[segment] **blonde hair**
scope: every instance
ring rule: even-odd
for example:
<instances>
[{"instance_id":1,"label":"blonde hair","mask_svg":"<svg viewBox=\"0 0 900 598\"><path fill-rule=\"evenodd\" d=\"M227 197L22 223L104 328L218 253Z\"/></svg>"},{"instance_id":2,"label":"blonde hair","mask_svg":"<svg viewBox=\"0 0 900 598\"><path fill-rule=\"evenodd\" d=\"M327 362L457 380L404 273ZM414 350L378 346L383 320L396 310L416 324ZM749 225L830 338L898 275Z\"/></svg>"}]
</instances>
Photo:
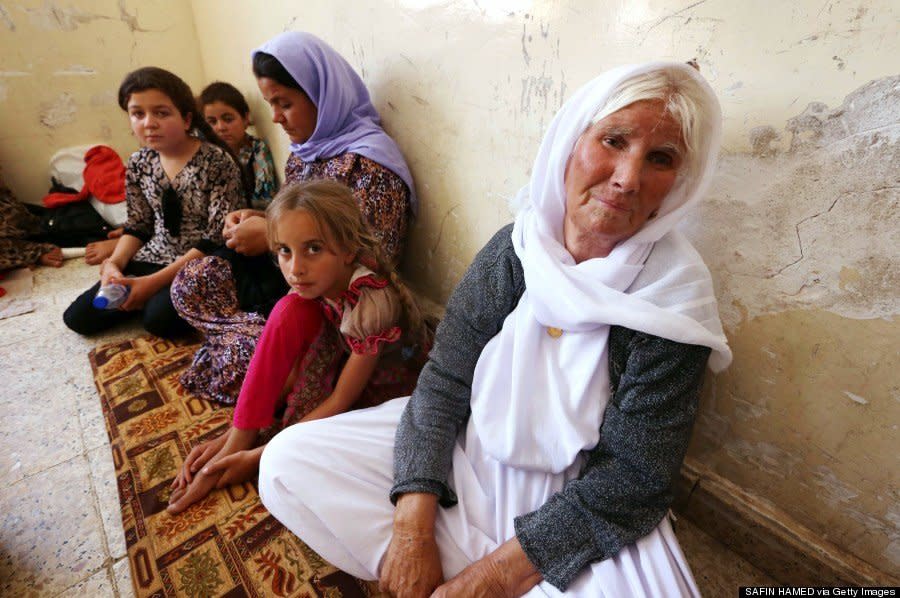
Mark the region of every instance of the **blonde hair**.
<instances>
[{"instance_id":1,"label":"blonde hair","mask_svg":"<svg viewBox=\"0 0 900 598\"><path fill-rule=\"evenodd\" d=\"M380 242L376 239L361 213L351 190L345 185L332 180L315 180L283 186L266 210L267 231L270 247L273 251L278 242L277 235L277 223L287 212L304 211L313 218L328 243L334 243L338 248L355 254L357 262L385 278L398 294L403 306L405 321L401 323L401 328L408 330L413 338L422 343L427 340L427 333L421 311L413 296L381 249Z\"/></svg>"},{"instance_id":2,"label":"blonde hair","mask_svg":"<svg viewBox=\"0 0 900 598\"><path fill-rule=\"evenodd\" d=\"M598 109L590 123L594 124L613 113L639 101L658 100L663 102L665 112L671 115L681 125L682 139L685 147L684 166L684 174L692 178L698 174L705 156L708 142L706 133L711 125L708 121L710 115L716 113L709 104L709 95L697 79L687 72L676 68L665 68L630 78L620 83L603 106Z\"/></svg>"}]
</instances>

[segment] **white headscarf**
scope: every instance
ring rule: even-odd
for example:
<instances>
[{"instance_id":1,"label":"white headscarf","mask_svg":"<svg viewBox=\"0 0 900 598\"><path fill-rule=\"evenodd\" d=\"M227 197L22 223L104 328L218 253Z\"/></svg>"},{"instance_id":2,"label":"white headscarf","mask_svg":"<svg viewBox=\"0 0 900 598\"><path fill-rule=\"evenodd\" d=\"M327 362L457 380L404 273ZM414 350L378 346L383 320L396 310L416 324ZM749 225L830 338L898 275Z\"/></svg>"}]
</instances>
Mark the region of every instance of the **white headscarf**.
<instances>
[{"instance_id":1,"label":"white headscarf","mask_svg":"<svg viewBox=\"0 0 900 598\"><path fill-rule=\"evenodd\" d=\"M475 368L472 392L472 421L487 453L499 461L515 467L559 473L572 464L580 451L592 448L599 440L599 431L610 394L607 339L612 324L683 343L711 347L710 367L717 372L729 365L732 356L720 323L709 270L687 240L673 228L706 191L714 170L721 137L721 112L713 90L691 66L678 63L652 63L617 68L600 76L579 89L554 117L540 147L529 183L519 191L515 202L524 207L516 219L511 239L524 270L526 289L515 310L507 317L500 332L486 345ZM677 71L697 80L708 95L713 114L709 114L707 130L700 131L698 176L678 178L655 216L631 237L619 243L607 257L590 259L577 264L564 246L563 227L565 208L564 175L567 161L580 135L590 126L592 118L625 80L656 70ZM550 327L564 331L558 338L548 333Z\"/></svg>"}]
</instances>

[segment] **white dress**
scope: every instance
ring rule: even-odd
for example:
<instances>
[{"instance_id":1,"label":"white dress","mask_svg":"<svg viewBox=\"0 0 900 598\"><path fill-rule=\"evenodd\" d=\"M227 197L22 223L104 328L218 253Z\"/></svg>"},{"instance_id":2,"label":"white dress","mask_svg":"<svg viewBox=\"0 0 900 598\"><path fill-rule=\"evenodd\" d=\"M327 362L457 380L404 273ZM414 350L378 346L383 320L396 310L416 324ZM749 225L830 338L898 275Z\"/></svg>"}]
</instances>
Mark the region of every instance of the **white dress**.
<instances>
[{"instance_id":1,"label":"white dress","mask_svg":"<svg viewBox=\"0 0 900 598\"><path fill-rule=\"evenodd\" d=\"M388 498L393 482L393 450L395 431L409 398L399 398L376 407L345 413L331 418L291 426L276 436L263 451L260 468L259 491L264 505L282 523L334 566L362 579L378 579L380 565L391 539L394 508ZM450 484L458 495L458 506L438 509L436 533L445 579L450 579L468 565L491 552L514 535L513 517L535 510L579 472L580 460L559 474L518 470L501 464L484 454L471 421L455 446ZM534 588L527 596L629 597L700 596L667 517L652 532L611 558L592 564L577 577L564 594L545 581Z\"/></svg>"}]
</instances>

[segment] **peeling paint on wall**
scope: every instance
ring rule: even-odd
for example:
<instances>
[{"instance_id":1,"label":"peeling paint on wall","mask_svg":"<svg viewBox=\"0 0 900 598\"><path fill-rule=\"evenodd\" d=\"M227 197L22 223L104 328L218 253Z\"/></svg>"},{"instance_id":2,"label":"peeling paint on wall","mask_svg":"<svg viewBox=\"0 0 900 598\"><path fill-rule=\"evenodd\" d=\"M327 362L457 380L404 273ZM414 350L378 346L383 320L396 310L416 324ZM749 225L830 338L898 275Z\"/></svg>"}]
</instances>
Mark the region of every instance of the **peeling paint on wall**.
<instances>
[{"instance_id":1,"label":"peeling paint on wall","mask_svg":"<svg viewBox=\"0 0 900 598\"><path fill-rule=\"evenodd\" d=\"M40 29L51 30L74 31L80 25L87 24L99 20L112 20L109 16L93 13L87 13L72 7L60 7L52 0L45 0L44 6L39 8L21 7L28 15L33 25Z\"/></svg>"},{"instance_id":2,"label":"peeling paint on wall","mask_svg":"<svg viewBox=\"0 0 900 598\"><path fill-rule=\"evenodd\" d=\"M118 107L117 100L117 95L115 91L111 90L107 90L93 94L90 98L89 102L92 107L110 106L110 105Z\"/></svg>"},{"instance_id":3,"label":"peeling paint on wall","mask_svg":"<svg viewBox=\"0 0 900 598\"><path fill-rule=\"evenodd\" d=\"M136 15L128 12L125 0L118 0L118 17L90 12L85 12L73 7L62 7L52 0L45 0L44 6L39 8L22 8L28 15L33 25L38 28L46 30L52 30L73 31L81 25L88 24L98 21L120 21L125 24L132 33L139 32L147 32L152 31L140 26ZM4 13L2 6L0 6L0 19ZM9 20L9 25L15 26Z\"/></svg>"},{"instance_id":4,"label":"peeling paint on wall","mask_svg":"<svg viewBox=\"0 0 900 598\"><path fill-rule=\"evenodd\" d=\"M46 127L53 129L75 120L75 115L77 111L77 107L73 97L68 93L62 93L54 102L42 105L40 116L40 123Z\"/></svg>"},{"instance_id":5,"label":"peeling paint on wall","mask_svg":"<svg viewBox=\"0 0 900 598\"><path fill-rule=\"evenodd\" d=\"M867 405L868 401L864 398L860 396L848 391L844 391L844 395L845 395L852 401L862 405Z\"/></svg>"},{"instance_id":6,"label":"peeling paint on wall","mask_svg":"<svg viewBox=\"0 0 900 598\"><path fill-rule=\"evenodd\" d=\"M137 32L149 32L150 30L141 27L138 22L136 14L132 14L127 11L125 4L125 0L118 0L119 19L127 25L132 33Z\"/></svg>"},{"instance_id":7,"label":"peeling paint on wall","mask_svg":"<svg viewBox=\"0 0 900 598\"><path fill-rule=\"evenodd\" d=\"M173 69L195 88L205 81L191 3L180 0L155 0L147 4L130 0L0 0L0 129L6 137L15 140L15 152L10 145L0 158L14 161L4 166L18 171L11 183L18 197L34 202L46 193L46 168L40 168L61 145L102 140L126 157L136 145L114 95L123 74L143 64L152 63Z\"/></svg>"},{"instance_id":8,"label":"peeling paint on wall","mask_svg":"<svg viewBox=\"0 0 900 598\"><path fill-rule=\"evenodd\" d=\"M16 31L16 28L15 24L10 17L9 13L3 5L0 5L0 20L6 27L10 31Z\"/></svg>"},{"instance_id":9,"label":"peeling paint on wall","mask_svg":"<svg viewBox=\"0 0 900 598\"><path fill-rule=\"evenodd\" d=\"M53 72L53 76L93 76L97 74L95 69L82 65L77 65L77 64Z\"/></svg>"},{"instance_id":10,"label":"peeling paint on wall","mask_svg":"<svg viewBox=\"0 0 900 598\"><path fill-rule=\"evenodd\" d=\"M725 477L782 507L805 526L886 571L896 557L892 543L900 540L900 501L897 496L896 473L900 405L895 401L900 382L896 366L897 340L900 336L900 319L851 319L820 310L793 310L747 318L728 334L735 357L731 368L707 379L690 454Z\"/></svg>"},{"instance_id":11,"label":"peeling paint on wall","mask_svg":"<svg viewBox=\"0 0 900 598\"><path fill-rule=\"evenodd\" d=\"M780 136L772 126L762 126L751 129L749 133L750 141L752 149L752 155L758 157L768 157L773 156L777 153L779 148L772 144L780 141Z\"/></svg>"},{"instance_id":12,"label":"peeling paint on wall","mask_svg":"<svg viewBox=\"0 0 900 598\"><path fill-rule=\"evenodd\" d=\"M820 488L822 495L824 501L834 507L840 507L850 503L860 495L858 490L849 486L843 482L828 468L822 466L818 466L814 472L814 482Z\"/></svg>"},{"instance_id":13,"label":"peeling paint on wall","mask_svg":"<svg viewBox=\"0 0 900 598\"><path fill-rule=\"evenodd\" d=\"M767 473L782 479L786 479L793 474L794 467L802 461L799 457L769 442L751 442L741 439L731 439L725 442L725 449L734 459L749 463Z\"/></svg>"},{"instance_id":14,"label":"peeling paint on wall","mask_svg":"<svg viewBox=\"0 0 900 598\"><path fill-rule=\"evenodd\" d=\"M900 159L900 75L871 82L848 95L842 105L832 110L822 103L811 103L804 112L788 121L789 149L783 152L775 143L780 135L771 127L758 127L751 132L752 155L734 154L724 156L711 192L697 219L686 227L713 271L726 327L731 329L748 317L792 309L817 308L852 318L888 317L900 313L900 271L895 267L900 261Z\"/></svg>"},{"instance_id":15,"label":"peeling paint on wall","mask_svg":"<svg viewBox=\"0 0 900 598\"><path fill-rule=\"evenodd\" d=\"M893 526L891 534L891 541L883 552L884 556L898 567L900 567L900 503L900 496L893 496L892 505L889 509L886 518Z\"/></svg>"}]
</instances>

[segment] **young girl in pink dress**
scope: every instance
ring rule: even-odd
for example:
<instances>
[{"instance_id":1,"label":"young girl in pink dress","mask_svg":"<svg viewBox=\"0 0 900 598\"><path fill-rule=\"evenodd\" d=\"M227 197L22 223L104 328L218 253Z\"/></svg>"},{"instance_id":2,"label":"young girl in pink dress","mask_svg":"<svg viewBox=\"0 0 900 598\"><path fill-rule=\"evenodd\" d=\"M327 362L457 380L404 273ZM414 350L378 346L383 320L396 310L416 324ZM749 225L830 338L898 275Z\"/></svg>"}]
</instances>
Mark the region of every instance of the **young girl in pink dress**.
<instances>
[{"instance_id":1,"label":"young girl in pink dress","mask_svg":"<svg viewBox=\"0 0 900 598\"><path fill-rule=\"evenodd\" d=\"M250 478L258 466L265 440L274 432L295 423L328 417L351 409L374 406L394 397L410 394L431 342L416 302L385 257L360 212L350 188L332 181L321 180L284 187L266 211L269 240L282 273L291 291L277 303L266 322L238 398L231 427L223 436L192 448L172 486L169 513L179 513L214 489ZM234 292L220 299L223 311L237 306Z\"/></svg>"}]
</instances>

